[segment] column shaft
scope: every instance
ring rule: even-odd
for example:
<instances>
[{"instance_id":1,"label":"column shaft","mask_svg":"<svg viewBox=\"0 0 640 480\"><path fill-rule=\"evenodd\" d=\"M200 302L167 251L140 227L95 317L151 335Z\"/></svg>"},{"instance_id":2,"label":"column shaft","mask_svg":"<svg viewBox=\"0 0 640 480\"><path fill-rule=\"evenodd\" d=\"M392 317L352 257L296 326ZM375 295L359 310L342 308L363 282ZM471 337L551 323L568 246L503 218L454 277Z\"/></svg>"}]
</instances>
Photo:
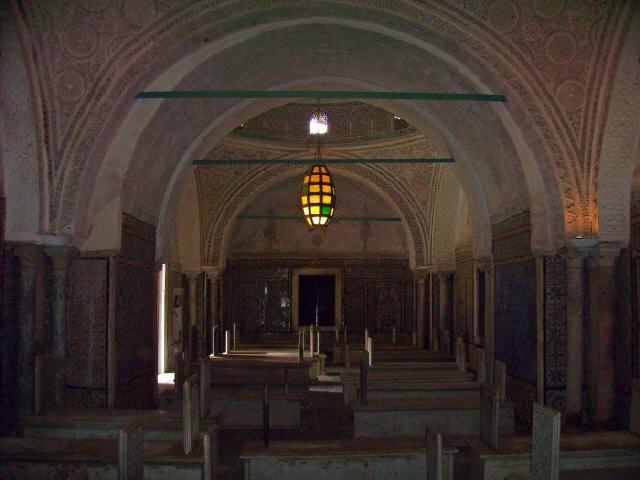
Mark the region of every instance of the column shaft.
<instances>
[{"instance_id":1,"label":"column shaft","mask_svg":"<svg viewBox=\"0 0 640 480\"><path fill-rule=\"evenodd\" d=\"M573 251L567 257L567 358L566 401L566 413L567 421L572 424L577 424L581 423L582 399L583 371L583 275L584 257L583 253Z\"/></svg>"},{"instance_id":2,"label":"column shaft","mask_svg":"<svg viewBox=\"0 0 640 480\"><path fill-rule=\"evenodd\" d=\"M416 284L416 325L417 343L419 348L425 348L425 335L426 313L425 303L426 297L426 292L425 277L418 277Z\"/></svg>"}]
</instances>

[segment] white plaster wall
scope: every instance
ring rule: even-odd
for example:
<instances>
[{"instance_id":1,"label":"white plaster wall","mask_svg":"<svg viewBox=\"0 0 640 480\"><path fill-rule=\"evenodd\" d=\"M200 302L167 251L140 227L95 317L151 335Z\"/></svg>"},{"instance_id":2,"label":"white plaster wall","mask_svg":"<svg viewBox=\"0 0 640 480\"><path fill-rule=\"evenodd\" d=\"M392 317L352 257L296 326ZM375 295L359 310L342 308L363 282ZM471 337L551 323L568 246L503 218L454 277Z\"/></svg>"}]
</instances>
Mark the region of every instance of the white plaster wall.
<instances>
[{"instance_id":1,"label":"white plaster wall","mask_svg":"<svg viewBox=\"0 0 640 480\"><path fill-rule=\"evenodd\" d=\"M231 256L266 255L296 255L323 256L328 254L343 255L350 254L408 256L408 245L401 222L371 222L367 225L363 221L334 222L325 230L310 230L303 220L299 205L299 198L302 178L292 177L276 184L244 209L243 214L299 216L299 220L238 220L230 243ZM332 171L337 197L335 216L399 217L397 210L385 203L383 199L365 186L339 175Z\"/></svg>"}]
</instances>

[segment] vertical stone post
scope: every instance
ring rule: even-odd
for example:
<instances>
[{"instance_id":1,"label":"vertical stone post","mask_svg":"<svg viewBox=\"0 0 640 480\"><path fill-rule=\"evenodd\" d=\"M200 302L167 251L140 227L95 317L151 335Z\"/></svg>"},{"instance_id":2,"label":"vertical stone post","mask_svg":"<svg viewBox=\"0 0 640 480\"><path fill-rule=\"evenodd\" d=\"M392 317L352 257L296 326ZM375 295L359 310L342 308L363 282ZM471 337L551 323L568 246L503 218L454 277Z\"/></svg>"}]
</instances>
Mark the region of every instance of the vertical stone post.
<instances>
[{"instance_id":1,"label":"vertical stone post","mask_svg":"<svg viewBox=\"0 0 640 480\"><path fill-rule=\"evenodd\" d=\"M219 316L220 304L218 292L218 282L222 269L211 267L205 267L206 273L210 281L209 288L209 306L211 314L211 323L210 328L212 332L212 344L211 349L213 354L217 354L219 351L219 347L218 338L220 330Z\"/></svg>"},{"instance_id":2,"label":"vertical stone post","mask_svg":"<svg viewBox=\"0 0 640 480\"><path fill-rule=\"evenodd\" d=\"M439 331L443 332L446 330L452 330L449 325L450 321L449 317L450 307L450 280L453 272L438 272L439 286ZM456 336L457 336L464 332L458 332L453 329ZM438 343L442 344L444 343L442 338L440 338Z\"/></svg>"},{"instance_id":3,"label":"vertical stone post","mask_svg":"<svg viewBox=\"0 0 640 480\"><path fill-rule=\"evenodd\" d=\"M314 332L313 325L311 325L307 328L309 328L309 346L310 356L313 357L315 352L314 343Z\"/></svg>"},{"instance_id":4,"label":"vertical stone post","mask_svg":"<svg viewBox=\"0 0 640 480\"><path fill-rule=\"evenodd\" d=\"M425 331L427 326L426 311L426 284L425 277L427 272L424 270L416 270L414 273L416 277L416 339L417 345L420 349L425 348Z\"/></svg>"},{"instance_id":5,"label":"vertical stone post","mask_svg":"<svg viewBox=\"0 0 640 480\"><path fill-rule=\"evenodd\" d=\"M435 277L431 272L428 276L428 298L427 300L429 305L428 322L429 344L429 349L436 351L440 348L438 342L440 334L439 328L435 320L436 316L434 310L434 281Z\"/></svg>"},{"instance_id":6,"label":"vertical stone post","mask_svg":"<svg viewBox=\"0 0 640 480\"><path fill-rule=\"evenodd\" d=\"M38 248L34 245L21 245L14 248L14 255L18 257L20 265L19 280L19 302L18 309L19 327L17 372L18 384L18 413L20 417L33 414L34 404L34 364L35 309L36 269L39 253Z\"/></svg>"},{"instance_id":7,"label":"vertical stone post","mask_svg":"<svg viewBox=\"0 0 640 480\"><path fill-rule=\"evenodd\" d=\"M567 339L566 404L566 421L570 424L576 425L581 423L583 374L583 286L584 262L587 251L580 249L571 249L566 252L567 272Z\"/></svg>"},{"instance_id":8,"label":"vertical stone post","mask_svg":"<svg viewBox=\"0 0 640 480\"><path fill-rule=\"evenodd\" d=\"M192 356L194 352L194 346L198 345L198 339L201 339L201 334L198 330L198 323L199 323L197 311L197 279L200 272L190 272L186 274L189 286L189 321L188 344L185 360L189 365L193 359ZM199 359L201 355L200 349L196 347L196 355ZM196 338L194 338L194 329L196 332Z\"/></svg>"},{"instance_id":9,"label":"vertical stone post","mask_svg":"<svg viewBox=\"0 0 640 480\"><path fill-rule=\"evenodd\" d=\"M589 386L590 390L590 400L593 420L600 425L607 426L611 424L614 418L615 391L614 386L615 373L614 352L615 348L614 339L614 333L616 306L616 294L615 263L620 251L620 246L608 244L600 244L595 255L590 258L589 265L590 273L589 277L590 283L589 291L592 305L590 323L590 349L591 353L590 378Z\"/></svg>"},{"instance_id":10,"label":"vertical stone post","mask_svg":"<svg viewBox=\"0 0 640 480\"><path fill-rule=\"evenodd\" d=\"M65 343L67 287L67 275L70 256L70 251L65 248L48 248L45 253L51 258L53 267L53 283L52 287L53 307L53 350L55 361L55 404L58 409L64 405L65 372L66 345Z\"/></svg>"}]
</instances>

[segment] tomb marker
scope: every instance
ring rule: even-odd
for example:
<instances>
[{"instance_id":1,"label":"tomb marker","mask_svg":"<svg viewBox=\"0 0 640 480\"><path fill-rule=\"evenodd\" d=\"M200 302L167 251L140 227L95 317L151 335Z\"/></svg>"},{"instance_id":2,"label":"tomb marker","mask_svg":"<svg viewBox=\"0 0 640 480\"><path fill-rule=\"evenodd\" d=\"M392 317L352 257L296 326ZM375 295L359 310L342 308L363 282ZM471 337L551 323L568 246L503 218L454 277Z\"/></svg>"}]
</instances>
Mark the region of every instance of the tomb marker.
<instances>
[{"instance_id":1,"label":"tomb marker","mask_svg":"<svg viewBox=\"0 0 640 480\"><path fill-rule=\"evenodd\" d=\"M351 373L351 367L350 348L348 344L344 346L344 360L345 372L347 373Z\"/></svg>"},{"instance_id":2,"label":"tomb marker","mask_svg":"<svg viewBox=\"0 0 640 480\"><path fill-rule=\"evenodd\" d=\"M315 352L314 345L314 340L313 325L309 326L309 339L310 337L309 344L309 349L311 357L313 357Z\"/></svg>"},{"instance_id":3,"label":"tomb marker","mask_svg":"<svg viewBox=\"0 0 640 480\"><path fill-rule=\"evenodd\" d=\"M481 388L480 407L480 438L496 452L499 448L499 426L500 402L495 388L484 384Z\"/></svg>"},{"instance_id":4,"label":"tomb marker","mask_svg":"<svg viewBox=\"0 0 640 480\"><path fill-rule=\"evenodd\" d=\"M466 370L466 349L463 337L458 337L456 340L456 360L458 371L463 372Z\"/></svg>"},{"instance_id":5,"label":"tomb marker","mask_svg":"<svg viewBox=\"0 0 640 480\"><path fill-rule=\"evenodd\" d=\"M500 400L504 401L506 397L506 363L499 361L495 361L495 386L497 390Z\"/></svg>"},{"instance_id":6,"label":"tomb marker","mask_svg":"<svg viewBox=\"0 0 640 480\"><path fill-rule=\"evenodd\" d=\"M192 375L184 382L183 389L183 449L185 454L189 455L192 451L199 432L200 418L199 391L199 380L197 375Z\"/></svg>"},{"instance_id":7,"label":"tomb marker","mask_svg":"<svg viewBox=\"0 0 640 480\"><path fill-rule=\"evenodd\" d=\"M143 447L144 439L142 422L138 420L129 423L122 427L118 433L118 480L143 480L144 474L144 452Z\"/></svg>"},{"instance_id":8,"label":"tomb marker","mask_svg":"<svg viewBox=\"0 0 640 480\"><path fill-rule=\"evenodd\" d=\"M203 419L207 416L209 408L209 400L211 384L211 361L206 357L201 360L200 373L200 411L201 419Z\"/></svg>"},{"instance_id":9,"label":"tomb marker","mask_svg":"<svg viewBox=\"0 0 640 480\"><path fill-rule=\"evenodd\" d=\"M219 463L219 427L215 424L211 424L201 433L203 450L203 480L212 480L217 478L217 471Z\"/></svg>"},{"instance_id":10,"label":"tomb marker","mask_svg":"<svg viewBox=\"0 0 640 480\"><path fill-rule=\"evenodd\" d=\"M426 470L427 474L426 476L427 480L444 480L442 460L443 454L443 444L442 435L432 430L428 427L426 427Z\"/></svg>"},{"instance_id":11,"label":"tomb marker","mask_svg":"<svg viewBox=\"0 0 640 480\"><path fill-rule=\"evenodd\" d=\"M369 366L372 366L372 338L368 336L367 343L368 363Z\"/></svg>"},{"instance_id":12,"label":"tomb marker","mask_svg":"<svg viewBox=\"0 0 640 480\"><path fill-rule=\"evenodd\" d=\"M633 379L632 382L631 403L630 408L630 431L636 435L640 435L640 379Z\"/></svg>"},{"instance_id":13,"label":"tomb marker","mask_svg":"<svg viewBox=\"0 0 640 480\"><path fill-rule=\"evenodd\" d=\"M225 354L230 354L231 342L231 335L229 330L225 330Z\"/></svg>"},{"instance_id":14,"label":"tomb marker","mask_svg":"<svg viewBox=\"0 0 640 480\"><path fill-rule=\"evenodd\" d=\"M531 473L536 480L559 480L559 459L561 424L561 414L557 411L534 402L533 407L532 444L531 445Z\"/></svg>"},{"instance_id":15,"label":"tomb marker","mask_svg":"<svg viewBox=\"0 0 640 480\"><path fill-rule=\"evenodd\" d=\"M237 324L234 322L232 326L233 330L233 350L237 350Z\"/></svg>"},{"instance_id":16,"label":"tomb marker","mask_svg":"<svg viewBox=\"0 0 640 480\"><path fill-rule=\"evenodd\" d=\"M317 354L320 355L321 348L320 347L320 329L318 328L316 329L317 339Z\"/></svg>"},{"instance_id":17,"label":"tomb marker","mask_svg":"<svg viewBox=\"0 0 640 480\"><path fill-rule=\"evenodd\" d=\"M477 362L476 369L477 381L480 383L486 383L486 355L485 350L481 348L477 348L476 351Z\"/></svg>"}]
</instances>

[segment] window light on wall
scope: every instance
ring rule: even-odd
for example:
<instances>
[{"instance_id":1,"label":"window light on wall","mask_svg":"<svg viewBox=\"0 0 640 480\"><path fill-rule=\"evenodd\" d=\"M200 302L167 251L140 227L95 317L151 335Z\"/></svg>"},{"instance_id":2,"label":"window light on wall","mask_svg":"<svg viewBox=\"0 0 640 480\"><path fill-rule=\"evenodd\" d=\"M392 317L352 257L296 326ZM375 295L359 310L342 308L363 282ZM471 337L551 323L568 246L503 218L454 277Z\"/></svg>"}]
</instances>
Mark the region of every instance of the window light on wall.
<instances>
[{"instance_id":1,"label":"window light on wall","mask_svg":"<svg viewBox=\"0 0 640 480\"><path fill-rule=\"evenodd\" d=\"M313 113L311 118L309 122L309 134L314 135L325 135L328 131L328 117L326 113L318 111Z\"/></svg>"}]
</instances>

